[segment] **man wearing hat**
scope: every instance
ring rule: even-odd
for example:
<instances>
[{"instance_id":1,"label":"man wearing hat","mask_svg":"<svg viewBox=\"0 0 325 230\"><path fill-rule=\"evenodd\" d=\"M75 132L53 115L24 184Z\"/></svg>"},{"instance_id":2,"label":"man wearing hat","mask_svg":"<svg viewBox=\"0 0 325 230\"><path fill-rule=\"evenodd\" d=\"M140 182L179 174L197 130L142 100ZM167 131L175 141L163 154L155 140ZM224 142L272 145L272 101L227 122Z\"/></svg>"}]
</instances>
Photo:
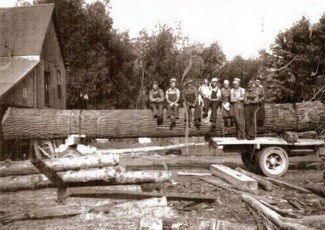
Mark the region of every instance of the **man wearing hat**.
<instances>
[{"instance_id":1,"label":"man wearing hat","mask_svg":"<svg viewBox=\"0 0 325 230\"><path fill-rule=\"evenodd\" d=\"M228 80L224 80L223 84L223 88L221 90L221 94L222 110L222 114L224 121L224 125L228 127L232 126L233 121L232 121L234 114L233 110L233 106L230 103L230 96L231 90L229 86L229 82Z\"/></svg>"},{"instance_id":2,"label":"man wearing hat","mask_svg":"<svg viewBox=\"0 0 325 230\"><path fill-rule=\"evenodd\" d=\"M259 99L259 94L258 90L255 86L255 81L251 80L250 80L248 84L248 88L245 94L244 100L245 108L245 118L246 132L246 136L248 140L254 140L256 135L256 122L255 115L256 117L256 112L258 108L260 100Z\"/></svg>"},{"instance_id":3,"label":"man wearing hat","mask_svg":"<svg viewBox=\"0 0 325 230\"><path fill-rule=\"evenodd\" d=\"M166 92L167 109L168 117L172 118L171 119L171 128L173 128L176 124L175 118L176 119L178 119L178 112L179 104L178 104L180 97L180 93L179 89L176 88L176 80L175 78L171 78L170 81L170 87Z\"/></svg>"},{"instance_id":4,"label":"man wearing hat","mask_svg":"<svg viewBox=\"0 0 325 230\"><path fill-rule=\"evenodd\" d=\"M215 127L217 118L217 110L220 104L221 94L221 90L218 85L219 79L217 78L213 78L211 81L211 85L210 90L211 88L211 94L210 98L212 110L211 113L210 122L212 123L213 127Z\"/></svg>"},{"instance_id":5,"label":"man wearing hat","mask_svg":"<svg viewBox=\"0 0 325 230\"><path fill-rule=\"evenodd\" d=\"M192 119L192 108L194 108L194 124L197 128L198 127L200 126L201 118L201 108L199 104L198 97L199 96L197 88L193 85L192 84L193 80L188 80L184 85L185 87L183 91L183 99L187 109L189 126Z\"/></svg>"},{"instance_id":6,"label":"man wearing hat","mask_svg":"<svg viewBox=\"0 0 325 230\"><path fill-rule=\"evenodd\" d=\"M152 108L153 112L153 117L157 119L157 124L160 125L163 123L163 108L164 98L164 94L163 90L159 88L158 83L158 81L153 81L152 88L149 92L150 107Z\"/></svg>"},{"instance_id":7,"label":"man wearing hat","mask_svg":"<svg viewBox=\"0 0 325 230\"><path fill-rule=\"evenodd\" d=\"M208 115L208 111L210 107L210 105L211 89L209 85L209 81L206 77L203 82L201 86L199 88L199 93L203 101L203 117L207 117Z\"/></svg>"},{"instance_id":8,"label":"man wearing hat","mask_svg":"<svg viewBox=\"0 0 325 230\"><path fill-rule=\"evenodd\" d=\"M257 125L259 126L263 126L264 122L265 110L264 106L265 92L264 88L261 84L261 80L258 78L256 81L256 88L258 92L259 96L260 103L259 101L259 107L256 116Z\"/></svg>"},{"instance_id":9,"label":"man wearing hat","mask_svg":"<svg viewBox=\"0 0 325 230\"><path fill-rule=\"evenodd\" d=\"M230 96L230 102L232 103L234 111L234 116L236 124L237 134L237 139L245 139L245 123L244 102L245 91L244 89L240 87L240 80L239 78L235 78L233 82L234 88L231 89Z\"/></svg>"}]
</instances>

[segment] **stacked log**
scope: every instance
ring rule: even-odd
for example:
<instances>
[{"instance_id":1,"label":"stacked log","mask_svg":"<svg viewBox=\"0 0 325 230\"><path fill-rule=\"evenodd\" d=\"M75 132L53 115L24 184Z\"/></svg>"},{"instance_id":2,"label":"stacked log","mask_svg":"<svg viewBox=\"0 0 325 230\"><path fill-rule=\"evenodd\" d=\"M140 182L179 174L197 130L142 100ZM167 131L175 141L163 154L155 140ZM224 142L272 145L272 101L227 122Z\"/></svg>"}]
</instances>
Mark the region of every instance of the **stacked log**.
<instances>
[{"instance_id":1,"label":"stacked log","mask_svg":"<svg viewBox=\"0 0 325 230\"><path fill-rule=\"evenodd\" d=\"M3 118L2 122L4 139L40 139L65 138L70 134L83 134L90 138L127 138L150 137L173 137L184 136L185 130L184 111L180 109L180 118L176 123L176 127L170 130L170 122L165 113L163 125L158 126L153 118L151 110L66 110L9 108ZM315 130L319 127L325 127L325 106L318 101L293 104L265 104L265 114L264 125L258 128L258 133L263 133L287 131L295 131L299 132ZM219 108L217 119L217 125L215 129L211 129L211 124L208 118L203 119L199 129L192 125L189 130L189 136L203 136L207 134L215 136L234 135L235 127L227 128L223 126L221 111Z\"/></svg>"}]
</instances>

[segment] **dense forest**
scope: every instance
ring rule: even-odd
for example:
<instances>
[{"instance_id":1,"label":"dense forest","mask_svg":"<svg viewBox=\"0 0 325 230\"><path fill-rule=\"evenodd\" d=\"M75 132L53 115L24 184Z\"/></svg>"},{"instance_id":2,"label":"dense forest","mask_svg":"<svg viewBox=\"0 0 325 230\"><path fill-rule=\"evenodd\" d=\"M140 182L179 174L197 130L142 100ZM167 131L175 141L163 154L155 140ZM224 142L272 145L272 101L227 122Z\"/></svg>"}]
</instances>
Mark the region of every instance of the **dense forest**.
<instances>
[{"instance_id":1,"label":"dense forest","mask_svg":"<svg viewBox=\"0 0 325 230\"><path fill-rule=\"evenodd\" d=\"M68 93L67 108L80 108L79 95L85 93L89 95L88 108L100 109L127 108L140 108L146 106L146 95L153 80L158 80L162 88L166 90L170 77L176 77L180 83L185 71L187 78L194 78L198 84L203 79L217 77L231 80L236 77L241 78L244 87L250 78L260 77L266 89L268 102L295 102L318 99L325 100L325 13L316 24L311 24L307 18L303 17L286 30L279 33L274 41L270 46L270 51L260 50L258 58L247 59L237 56L228 61L217 41L207 45L199 43L191 43L182 32L181 24L174 26L157 24L154 31L139 30L139 37L131 39L128 33L119 31L114 28L114 19L110 14L109 0L98 1L92 4L87 4L82 0L61 0L56 2L59 23L68 73L68 82L67 89Z\"/></svg>"}]
</instances>

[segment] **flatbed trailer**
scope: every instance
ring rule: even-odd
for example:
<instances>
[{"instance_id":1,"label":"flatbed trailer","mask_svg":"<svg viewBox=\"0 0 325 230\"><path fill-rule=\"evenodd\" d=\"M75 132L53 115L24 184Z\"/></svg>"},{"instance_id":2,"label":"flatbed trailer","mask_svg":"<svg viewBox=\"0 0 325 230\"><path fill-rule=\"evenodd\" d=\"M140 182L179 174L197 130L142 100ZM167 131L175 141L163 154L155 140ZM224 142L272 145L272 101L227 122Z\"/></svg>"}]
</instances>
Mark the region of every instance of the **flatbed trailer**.
<instances>
[{"instance_id":1,"label":"flatbed trailer","mask_svg":"<svg viewBox=\"0 0 325 230\"><path fill-rule=\"evenodd\" d=\"M251 170L258 171L264 175L270 177L279 177L285 174L289 166L289 157L296 156L301 156L309 154L319 154L320 156L325 155L325 141L317 139L298 139L294 142L289 142L281 137L258 137L253 140L240 140L234 137L212 137L210 140L211 144L214 148L221 149L225 152L236 152L240 153L244 165Z\"/></svg>"}]
</instances>

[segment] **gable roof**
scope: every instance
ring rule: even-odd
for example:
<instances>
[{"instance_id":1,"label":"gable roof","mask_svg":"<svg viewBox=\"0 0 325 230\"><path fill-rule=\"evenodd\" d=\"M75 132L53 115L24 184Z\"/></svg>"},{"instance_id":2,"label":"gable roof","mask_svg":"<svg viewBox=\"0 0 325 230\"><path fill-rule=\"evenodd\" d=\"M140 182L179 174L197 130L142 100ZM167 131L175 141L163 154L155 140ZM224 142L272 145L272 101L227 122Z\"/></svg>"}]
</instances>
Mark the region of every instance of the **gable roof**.
<instances>
[{"instance_id":1,"label":"gable roof","mask_svg":"<svg viewBox=\"0 0 325 230\"><path fill-rule=\"evenodd\" d=\"M40 55L47 30L53 14L54 8L54 4L41 4L37 5L21 7L5 8L0 8L0 57L19 56Z\"/></svg>"},{"instance_id":2,"label":"gable roof","mask_svg":"<svg viewBox=\"0 0 325 230\"><path fill-rule=\"evenodd\" d=\"M13 87L18 84L21 80L23 80L26 75L40 62L36 60L31 60L19 58L0 57L0 97L1 97Z\"/></svg>"}]
</instances>

